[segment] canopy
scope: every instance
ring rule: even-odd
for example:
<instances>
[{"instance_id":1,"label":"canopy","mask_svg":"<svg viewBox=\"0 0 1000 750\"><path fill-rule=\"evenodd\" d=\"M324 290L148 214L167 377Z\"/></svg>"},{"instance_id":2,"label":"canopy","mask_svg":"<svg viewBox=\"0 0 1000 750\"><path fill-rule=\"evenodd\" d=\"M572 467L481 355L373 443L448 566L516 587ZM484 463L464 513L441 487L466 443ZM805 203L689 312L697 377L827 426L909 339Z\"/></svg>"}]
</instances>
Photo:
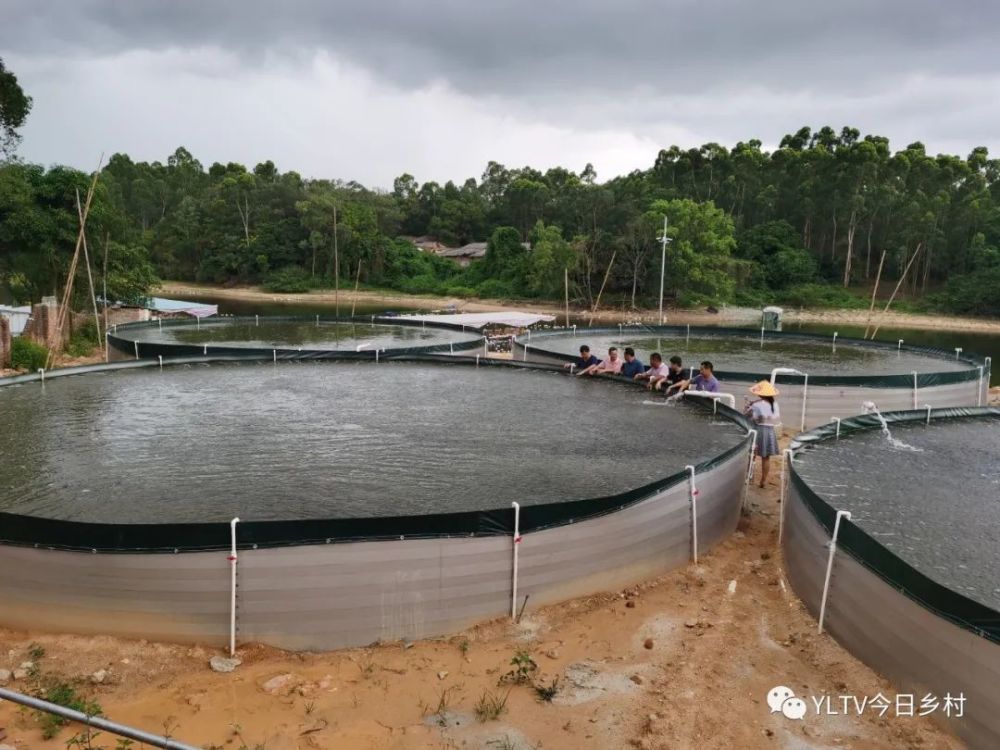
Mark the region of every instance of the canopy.
<instances>
[{"instance_id":1,"label":"canopy","mask_svg":"<svg viewBox=\"0 0 1000 750\"><path fill-rule=\"evenodd\" d=\"M154 297L146 298L145 308L155 312L172 314L177 313L185 313L197 318L213 316L218 313L218 305L176 300Z\"/></svg>"},{"instance_id":2,"label":"canopy","mask_svg":"<svg viewBox=\"0 0 1000 750\"><path fill-rule=\"evenodd\" d=\"M527 327L540 322L550 322L555 320L555 316L515 311L500 311L496 312L413 315L398 316L403 319L464 326L468 328L479 329L491 324L502 325L513 327Z\"/></svg>"}]
</instances>

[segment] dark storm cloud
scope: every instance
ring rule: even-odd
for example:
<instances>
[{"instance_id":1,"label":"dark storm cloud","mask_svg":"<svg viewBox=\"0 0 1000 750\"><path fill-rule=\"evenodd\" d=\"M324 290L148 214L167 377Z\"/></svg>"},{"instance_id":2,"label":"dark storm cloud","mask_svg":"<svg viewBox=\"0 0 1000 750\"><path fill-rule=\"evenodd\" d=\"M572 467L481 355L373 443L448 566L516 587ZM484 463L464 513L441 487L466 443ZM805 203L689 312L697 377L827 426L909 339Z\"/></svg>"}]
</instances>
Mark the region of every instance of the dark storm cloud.
<instances>
[{"instance_id":1,"label":"dark storm cloud","mask_svg":"<svg viewBox=\"0 0 1000 750\"><path fill-rule=\"evenodd\" d=\"M74 2L2 1L0 48L25 55L88 56L168 48L217 47L237 54L248 65L263 64L266 54L295 58L322 50L365 67L401 87L444 81L466 94L513 96L563 95L645 90L653 94L689 94L704 90L726 92L755 85L771 91L865 94L905 76L964 76L996 73L1000 4L990 0L951 2L936 0L844 0L834 3L757 0L646 0L553 2L522 0L500 3L446 0L339 3L320 0L216 2L78 0Z\"/></svg>"}]
</instances>

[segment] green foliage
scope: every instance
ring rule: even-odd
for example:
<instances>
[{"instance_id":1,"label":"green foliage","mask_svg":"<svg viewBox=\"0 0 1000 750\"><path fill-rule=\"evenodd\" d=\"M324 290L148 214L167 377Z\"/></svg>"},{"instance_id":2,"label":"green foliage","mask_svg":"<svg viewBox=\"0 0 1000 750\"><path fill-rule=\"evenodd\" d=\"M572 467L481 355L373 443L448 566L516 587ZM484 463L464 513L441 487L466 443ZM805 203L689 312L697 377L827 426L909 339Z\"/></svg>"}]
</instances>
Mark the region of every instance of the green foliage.
<instances>
[{"instance_id":1,"label":"green foliage","mask_svg":"<svg viewBox=\"0 0 1000 750\"><path fill-rule=\"evenodd\" d=\"M99 346L99 342L96 325L93 321L89 321L77 330L74 331L67 345L66 352L73 357L83 357L89 355L93 350Z\"/></svg>"},{"instance_id":2,"label":"green foliage","mask_svg":"<svg viewBox=\"0 0 1000 750\"><path fill-rule=\"evenodd\" d=\"M790 248L777 251L763 261L763 273L766 281L766 285L772 289L781 290L810 283L816 281L818 270L816 261L807 250Z\"/></svg>"},{"instance_id":3,"label":"green foliage","mask_svg":"<svg viewBox=\"0 0 1000 750\"><path fill-rule=\"evenodd\" d=\"M13 155L15 149L20 140L17 130L23 125L31 108L32 98L26 95L18 83L16 76L6 68L0 57L0 158L5 158Z\"/></svg>"},{"instance_id":4,"label":"green foliage","mask_svg":"<svg viewBox=\"0 0 1000 750\"><path fill-rule=\"evenodd\" d=\"M651 206L654 213L665 215L669 218L669 235L673 240L667 255L666 277L675 298L703 301L726 301L733 295L734 283L730 271L730 256L735 246L733 222L726 213L711 203L699 203L686 199L658 201Z\"/></svg>"},{"instance_id":5,"label":"green foliage","mask_svg":"<svg viewBox=\"0 0 1000 750\"><path fill-rule=\"evenodd\" d=\"M304 293L313 288L313 281L305 270L297 266L286 266L280 270L273 272L266 277L263 284L264 289L270 292L283 293Z\"/></svg>"},{"instance_id":6,"label":"green foliage","mask_svg":"<svg viewBox=\"0 0 1000 750\"><path fill-rule=\"evenodd\" d=\"M41 691L38 697L55 704L79 711L89 716L99 716L103 714L101 706L96 702L87 698L79 693L74 685L63 681L57 681L48 685ZM61 728L67 724L67 720L57 716L43 712L37 712L43 738L47 740L56 736Z\"/></svg>"},{"instance_id":7,"label":"green foliage","mask_svg":"<svg viewBox=\"0 0 1000 750\"><path fill-rule=\"evenodd\" d=\"M559 692L559 676L553 678L552 683L546 684L540 680L533 685L536 694L541 702L552 702L554 698Z\"/></svg>"},{"instance_id":8,"label":"green foliage","mask_svg":"<svg viewBox=\"0 0 1000 750\"><path fill-rule=\"evenodd\" d=\"M972 273L951 278L937 298L940 307L950 312L960 314L1000 316L1000 262L996 266Z\"/></svg>"},{"instance_id":9,"label":"green foliage","mask_svg":"<svg viewBox=\"0 0 1000 750\"><path fill-rule=\"evenodd\" d=\"M14 369L25 370L33 372L45 367L49 352L46 347L24 336L14 337L11 346L11 364Z\"/></svg>"},{"instance_id":10,"label":"green foliage","mask_svg":"<svg viewBox=\"0 0 1000 750\"><path fill-rule=\"evenodd\" d=\"M498 719L506 711L510 690L504 693L485 690L480 697L474 707L474 712L477 719L481 722L485 722Z\"/></svg>"},{"instance_id":11,"label":"green foliage","mask_svg":"<svg viewBox=\"0 0 1000 750\"><path fill-rule=\"evenodd\" d=\"M816 307L823 308L844 308L863 309L867 307L869 303L863 296L853 293L838 286L813 283L798 285L787 290L777 297L779 302L787 305L810 308Z\"/></svg>"},{"instance_id":12,"label":"green foliage","mask_svg":"<svg viewBox=\"0 0 1000 750\"><path fill-rule=\"evenodd\" d=\"M525 650L520 650L515 653L510 662L513 669L503 675L500 679L500 683L523 684L530 682L534 674L538 669L537 664L529 652Z\"/></svg>"}]
</instances>

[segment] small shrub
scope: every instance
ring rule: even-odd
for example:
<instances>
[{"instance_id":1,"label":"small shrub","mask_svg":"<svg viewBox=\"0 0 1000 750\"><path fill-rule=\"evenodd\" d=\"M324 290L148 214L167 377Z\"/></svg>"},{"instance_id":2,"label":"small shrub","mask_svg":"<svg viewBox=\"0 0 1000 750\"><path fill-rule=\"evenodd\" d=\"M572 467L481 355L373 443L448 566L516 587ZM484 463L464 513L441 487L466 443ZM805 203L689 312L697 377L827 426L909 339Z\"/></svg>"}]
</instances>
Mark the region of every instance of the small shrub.
<instances>
[{"instance_id":1,"label":"small shrub","mask_svg":"<svg viewBox=\"0 0 1000 750\"><path fill-rule=\"evenodd\" d=\"M484 722L498 719L506 710L506 706L510 691L503 694L487 690L482 694L474 708L474 712L477 718L480 722Z\"/></svg>"},{"instance_id":2,"label":"small shrub","mask_svg":"<svg viewBox=\"0 0 1000 750\"><path fill-rule=\"evenodd\" d=\"M516 652L510 663L514 668L500 678L500 683L523 684L529 683L537 669L537 665L529 652L524 650Z\"/></svg>"},{"instance_id":3,"label":"small shrub","mask_svg":"<svg viewBox=\"0 0 1000 750\"><path fill-rule=\"evenodd\" d=\"M39 697L50 702L81 712L89 716L98 716L103 714L102 709L99 704L80 695L74 686L65 682L58 682L49 686L40 693ZM66 725L67 719L39 711L39 722L44 740L51 739L57 735L62 726Z\"/></svg>"},{"instance_id":4,"label":"small shrub","mask_svg":"<svg viewBox=\"0 0 1000 750\"><path fill-rule=\"evenodd\" d=\"M539 699L544 702L551 702L559 691L559 678L557 675L549 685L540 681L534 684L534 689Z\"/></svg>"},{"instance_id":5,"label":"small shrub","mask_svg":"<svg viewBox=\"0 0 1000 750\"><path fill-rule=\"evenodd\" d=\"M13 369L21 369L33 372L45 367L49 353L48 348L24 336L20 336L13 339L11 347L11 361Z\"/></svg>"},{"instance_id":6,"label":"small shrub","mask_svg":"<svg viewBox=\"0 0 1000 750\"><path fill-rule=\"evenodd\" d=\"M73 357L83 357L89 355L97 346L98 341L95 324L93 322L89 322L78 330L74 332L69 341L66 350L69 355Z\"/></svg>"},{"instance_id":7,"label":"small shrub","mask_svg":"<svg viewBox=\"0 0 1000 750\"><path fill-rule=\"evenodd\" d=\"M36 662L40 660L45 656L46 652L45 647L33 642L29 646L27 654L31 660Z\"/></svg>"}]
</instances>

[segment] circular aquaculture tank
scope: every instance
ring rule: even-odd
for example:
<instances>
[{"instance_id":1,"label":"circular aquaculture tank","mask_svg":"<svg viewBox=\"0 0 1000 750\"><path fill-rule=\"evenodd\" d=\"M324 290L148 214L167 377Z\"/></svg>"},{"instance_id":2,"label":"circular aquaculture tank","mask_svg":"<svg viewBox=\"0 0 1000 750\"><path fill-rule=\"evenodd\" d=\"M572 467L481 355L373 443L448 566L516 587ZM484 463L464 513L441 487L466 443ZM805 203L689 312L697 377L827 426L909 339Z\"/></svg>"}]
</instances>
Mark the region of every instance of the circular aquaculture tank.
<instances>
[{"instance_id":1,"label":"circular aquaculture tank","mask_svg":"<svg viewBox=\"0 0 1000 750\"><path fill-rule=\"evenodd\" d=\"M793 444L794 457L788 470L782 533L787 575L794 589L829 632L862 659L907 690L966 696L965 717L951 722L953 730L975 746L996 746L1000 739L1000 694L995 687L1000 668L1000 408L907 411L856 417L800 435Z\"/></svg>"},{"instance_id":2,"label":"circular aquaculture tank","mask_svg":"<svg viewBox=\"0 0 1000 750\"><path fill-rule=\"evenodd\" d=\"M976 406L985 402L991 361L969 353L908 346L903 342L883 342L758 330L688 326L624 326L609 328L560 329L519 337L514 344L516 360L563 364L574 360L585 343L598 358L606 357L609 347L633 347L641 360L648 364L650 353L660 352L666 362L673 355L681 356L686 373L696 373L702 360L712 362L723 389L741 397L749 384L763 379L774 379L782 393L783 416L789 430L804 429L858 413L864 400L876 400L885 410L923 407Z\"/></svg>"},{"instance_id":3,"label":"circular aquaculture tank","mask_svg":"<svg viewBox=\"0 0 1000 750\"><path fill-rule=\"evenodd\" d=\"M255 316L199 319L168 319L121 325L110 331L109 340L119 352L131 357L181 356L215 354L305 356L332 358L374 358L376 351L385 356L403 354L452 353L481 348L484 340L477 331L456 326L399 321L379 322L377 318L345 320L325 320L319 316L308 318L289 318Z\"/></svg>"},{"instance_id":4,"label":"circular aquaculture tank","mask_svg":"<svg viewBox=\"0 0 1000 750\"><path fill-rule=\"evenodd\" d=\"M509 611L512 601L530 597L533 606L626 584L684 564L729 535L739 519L749 452L748 422L732 410L650 400L645 390L619 382L568 378L563 369L440 354L366 362L175 359L163 367L152 359L0 380L0 404L9 428L0 435L0 597L0 625L209 642L250 638L288 648L329 648L446 633Z\"/></svg>"}]
</instances>

